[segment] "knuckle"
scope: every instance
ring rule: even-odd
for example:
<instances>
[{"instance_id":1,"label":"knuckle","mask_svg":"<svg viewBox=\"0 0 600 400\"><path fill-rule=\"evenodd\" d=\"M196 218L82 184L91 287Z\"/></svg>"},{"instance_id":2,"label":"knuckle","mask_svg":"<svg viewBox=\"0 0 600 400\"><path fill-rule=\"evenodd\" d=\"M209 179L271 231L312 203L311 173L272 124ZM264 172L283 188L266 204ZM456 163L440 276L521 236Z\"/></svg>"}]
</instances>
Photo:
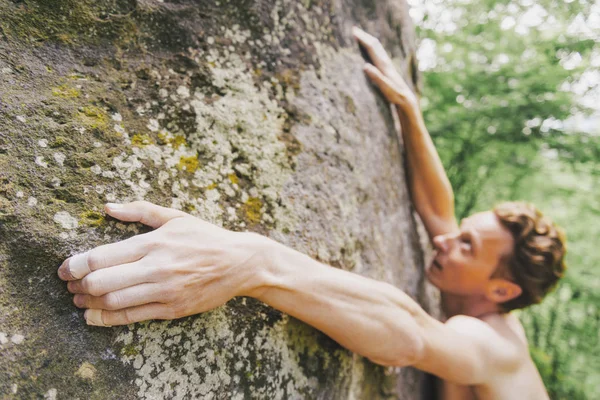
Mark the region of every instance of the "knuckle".
<instances>
[{"instance_id":1,"label":"knuckle","mask_svg":"<svg viewBox=\"0 0 600 400\"><path fill-rule=\"evenodd\" d=\"M104 309L111 310L116 310L122 308L122 304L123 304L121 296L116 293L108 293L102 297L102 304Z\"/></svg>"},{"instance_id":2,"label":"knuckle","mask_svg":"<svg viewBox=\"0 0 600 400\"><path fill-rule=\"evenodd\" d=\"M123 320L124 324L130 324L134 322L133 316L131 310L132 309L124 309L123 312Z\"/></svg>"},{"instance_id":3,"label":"knuckle","mask_svg":"<svg viewBox=\"0 0 600 400\"><path fill-rule=\"evenodd\" d=\"M156 236L149 233L141 235L139 235L136 237L139 244L144 250L147 253L159 247L160 243L160 242Z\"/></svg>"},{"instance_id":4,"label":"knuckle","mask_svg":"<svg viewBox=\"0 0 600 400\"><path fill-rule=\"evenodd\" d=\"M105 258L96 250L91 250L88 254L87 260L88 266L92 272L99 269L103 266Z\"/></svg>"},{"instance_id":5,"label":"knuckle","mask_svg":"<svg viewBox=\"0 0 600 400\"><path fill-rule=\"evenodd\" d=\"M97 278L94 276L90 275L83 278L81 282L83 289L88 293L94 296L100 296L104 293L102 293L101 281Z\"/></svg>"},{"instance_id":6,"label":"knuckle","mask_svg":"<svg viewBox=\"0 0 600 400\"><path fill-rule=\"evenodd\" d=\"M157 281L162 282L169 278L169 274L168 267L163 264L151 264L143 267L146 271L147 275L152 277L152 279Z\"/></svg>"}]
</instances>

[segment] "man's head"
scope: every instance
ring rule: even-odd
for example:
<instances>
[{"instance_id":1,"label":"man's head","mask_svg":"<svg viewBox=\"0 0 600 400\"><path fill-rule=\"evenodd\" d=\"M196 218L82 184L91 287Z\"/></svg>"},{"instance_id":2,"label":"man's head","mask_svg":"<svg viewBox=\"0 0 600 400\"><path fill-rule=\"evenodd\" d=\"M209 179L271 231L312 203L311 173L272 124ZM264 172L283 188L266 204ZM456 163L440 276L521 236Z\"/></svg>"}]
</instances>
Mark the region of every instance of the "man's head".
<instances>
[{"instance_id":1,"label":"man's head","mask_svg":"<svg viewBox=\"0 0 600 400\"><path fill-rule=\"evenodd\" d=\"M501 311L508 311L537 303L554 287L565 271L564 256L566 251L564 234L555 225L531 205L519 202L507 202L499 205L491 211L475 214L463 220L458 231L434 237L434 244L438 252L427 273L431 282L445 292L459 295L482 296L499 305Z\"/></svg>"}]
</instances>

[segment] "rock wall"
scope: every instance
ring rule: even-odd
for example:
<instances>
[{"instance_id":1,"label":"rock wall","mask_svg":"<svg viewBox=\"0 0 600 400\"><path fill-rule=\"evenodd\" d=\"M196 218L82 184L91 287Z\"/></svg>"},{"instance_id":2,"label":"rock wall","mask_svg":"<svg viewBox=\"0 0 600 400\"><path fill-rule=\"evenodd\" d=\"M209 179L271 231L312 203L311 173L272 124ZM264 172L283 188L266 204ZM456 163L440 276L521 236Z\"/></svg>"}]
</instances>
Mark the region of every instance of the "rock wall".
<instances>
[{"instance_id":1,"label":"rock wall","mask_svg":"<svg viewBox=\"0 0 600 400\"><path fill-rule=\"evenodd\" d=\"M405 184L402 155L388 107L361 72L362 60L349 32L354 23L379 36L411 83L416 84L414 33L404 1L236 0L207 1L193 0L0 0L0 398L113 399L243 399L341 399L420 398L422 374L410 368L381 368L344 349L320 332L250 298L238 298L211 312L175 321L134 324L128 327L100 328L87 326L55 270L67 256L144 231L141 225L121 223L102 214L103 203L144 199L182 210L233 230L256 230L333 266L394 283L428 307L433 295L424 289L421 248Z\"/></svg>"}]
</instances>

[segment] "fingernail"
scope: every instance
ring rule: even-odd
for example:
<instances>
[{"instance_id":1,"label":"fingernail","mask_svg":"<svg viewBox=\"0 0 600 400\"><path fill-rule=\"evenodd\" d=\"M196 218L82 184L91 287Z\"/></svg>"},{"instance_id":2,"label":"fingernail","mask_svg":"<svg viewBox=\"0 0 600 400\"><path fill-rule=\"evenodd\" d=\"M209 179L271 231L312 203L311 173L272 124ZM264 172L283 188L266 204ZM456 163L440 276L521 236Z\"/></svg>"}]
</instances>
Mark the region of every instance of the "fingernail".
<instances>
[{"instance_id":1,"label":"fingernail","mask_svg":"<svg viewBox=\"0 0 600 400\"><path fill-rule=\"evenodd\" d=\"M74 304L78 307L81 308L83 307L83 297L79 295L75 295L73 299Z\"/></svg>"},{"instance_id":2,"label":"fingernail","mask_svg":"<svg viewBox=\"0 0 600 400\"><path fill-rule=\"evenodd\" d=\"M123 208L123 204L111 203L106 203L106 207L110 210L112 211L117 210Z\"/></svg>"},{"instance_id":3,"label":"fingernail","mask_svg":"<svg viewBox=\"0 0 600 400\"><path fill-rule=\"evenodd\" d=\"M65 280L72 280L73 278L70 272L69 261L71 259L66 259L61 265L58 270L58 275L60 279Z\"/></svg>"},{"instance_id":4,"label":"fingernail","mask_svg":"<svg viewBox=\"0 0 600 400\"><path fill-rule=\"evenodd\" d=\"M87 309L84 313L84 320L85 318L87 323L87 318L89 311L89 309Z\"/></svg>"},{"instance_id":5,"label":"fingernail","mask_svg":"<svg viewBox=\"0 0 600 400\"><path fill-rule=\"evenodd\" d=\"M62 263L57 272L60 279L62 280L66 280L65 272L63 267L64 263Z\"/></svg>"}]
</instances>

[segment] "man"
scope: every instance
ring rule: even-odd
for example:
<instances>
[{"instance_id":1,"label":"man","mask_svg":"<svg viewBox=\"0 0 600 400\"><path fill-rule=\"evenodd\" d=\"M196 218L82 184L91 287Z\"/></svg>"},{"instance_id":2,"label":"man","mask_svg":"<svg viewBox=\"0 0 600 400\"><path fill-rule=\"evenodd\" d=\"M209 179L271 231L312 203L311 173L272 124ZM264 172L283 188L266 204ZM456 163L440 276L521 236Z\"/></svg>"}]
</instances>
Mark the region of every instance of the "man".
<instances>
[{"instance_id":1,"label":"man","mask_svg":"<svg viewBox=\"0 0 600 400\"><path fill-rule=\"evenodd\" d=\"M67 259L58 270L60 278L67 281L77 307L87 308L85 317L88 324L107 326L128 324L149 319L174 319L210 310L237 296L254 297L317 328L347 348L381 365L413 366L440 377L439 399L548 399L540 377L530 357L523 327L508 311L538 302L553 287L564 272L564 240L558 229L531 206L520 203L506 203L491 211L475 214L458 224L454 216L453 193L440 160L423 122L417 99L397 72L380 43L373 37L355 27L354 36L364 46L374 64L365 65L366 73L398 111L409 165L409 183L413 200L437 252L426 273L430 281L441 290L444 311L448 319L443 324L431 317L405 293L392 285L325 265L258 234L228 231L182 212L143 202L106 205L106 213L122 221L139 221L156 229L118 243L105 245Z\"/></svg>"}]
</instances>

